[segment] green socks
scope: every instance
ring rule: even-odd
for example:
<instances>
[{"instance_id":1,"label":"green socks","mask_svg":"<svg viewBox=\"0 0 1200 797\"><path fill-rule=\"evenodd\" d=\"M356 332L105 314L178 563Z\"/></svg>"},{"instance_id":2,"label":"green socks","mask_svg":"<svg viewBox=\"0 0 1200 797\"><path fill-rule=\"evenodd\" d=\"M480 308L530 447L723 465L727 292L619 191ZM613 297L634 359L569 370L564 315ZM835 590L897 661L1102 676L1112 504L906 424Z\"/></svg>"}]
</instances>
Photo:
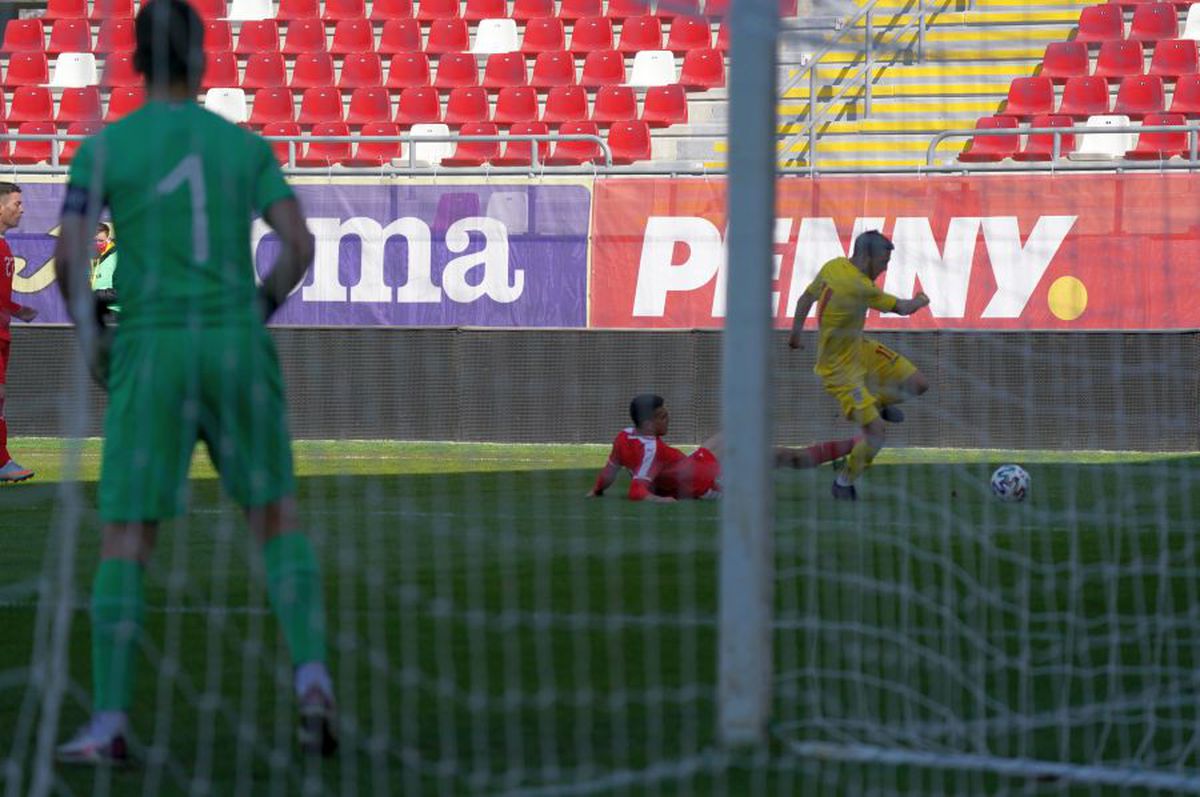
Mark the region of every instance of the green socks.
<instances>
[{"instance_id":1,"label":"green socks","mask_svg":"<svg viewBox=\"0 0 1200 797\"><path fill-rule=\"evenodd\" d=\"M321 581L316 557L308 538L300 533L289 533L272 538L263 546L268 593L272 607L280 623L294 666L310 662L326 662L326 630Z\"/></svg>"},{"instance_id":2,"label":"green socks","mask_svg":"<svg viewBox=\"0 0 1200 797\"><path fill-rule=\"evenodd\" d=\"M120 559L107 559L100 562L93 583L91 602L92 622L92 655L94 711L127 711L131 703L134 659L144 614L143 568L137 562Z\"/></svg>"}]
</instances>

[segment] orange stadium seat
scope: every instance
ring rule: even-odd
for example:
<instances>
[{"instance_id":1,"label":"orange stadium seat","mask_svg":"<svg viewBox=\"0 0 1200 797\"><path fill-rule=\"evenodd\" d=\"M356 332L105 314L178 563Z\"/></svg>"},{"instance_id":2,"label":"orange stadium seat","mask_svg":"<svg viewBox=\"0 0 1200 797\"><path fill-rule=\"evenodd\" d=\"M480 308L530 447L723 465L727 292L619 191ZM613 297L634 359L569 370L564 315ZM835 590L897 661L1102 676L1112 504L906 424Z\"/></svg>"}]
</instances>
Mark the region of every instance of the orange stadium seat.
<instances>
[{"instance_id":1,"label":"orange stadium seat","mask_svg":"<svg viewBox=\"0 0 1200 797\"><path fill-rule=\"evenodd\" d=\"M357 126L375 122L392 122L391 102L390 95L387 89L380 86L355 88L351 93L345 120L347 124Z\"/></svg>"},{"instance_id":2,"label":"orange stadium seat","mask_svg":"<svg viewBox=\"0 0 1200 797\"><path fill-rule=\"evenodd\" d=\"M392 160L401 156L402 146L399 141L385 142L359 141L352 157L345 161L345 165L354 166L372 167L390 164ZM380 136L395 136L400 134L399 126L390 122L373 122L364 125L360 132L361 137Z\"/></svg>"},{"instance_id":3,"label":"orange stadium seat","mask_svg":"<svg viewBox=\"0 0 1200 797\"><path fill-rule=\"evenodd\" d=\"M41 86L27 86L17 86L13 93L7 116L7 120L11 122L39 122L52 120L54 116L53 100L48 88Z\"/></svg>"},{"instance_id":4,"label":"orange stadium seat","mask_svg":"<svg viewBox=\"0 0 1200 797\"><path fill-rule=\"evenodd\" d=\"M49 82L49 73L48 58L45 53L39 52L14 53L9 59L4 81L4 86L41 85ZM109 58L106 68L112 65L114 58Z\"/></svg>"},{"instance_id":5,"label":"orange stadium seat","mask_svg":"<svg viewBox=\"0 0 1200 797\"><path fill-rule=\"evenodd\" d=\"M1103 77L1111 83L1118 83L1126 77L1144 74L1144 51L1140 42L1128 40L1105 42L1101 44L1093 76Z\"/></svg>"},{"instance_id":6,"label":"orange stadium seat","mask_svg":"<svg viewBox=\"0 0 1200 797\"><path fill-rule=\"evenodd\" d=\"M311 141L305 146L303 155L297 160L297 165L308 167L322 167L338 164L350 158L352 143L348 141ZM328 121L315 124L312 130L312 136L349 136L350 132L348 127L344 122L334 121Z\"/></svg>"},{"instance_id":7,"label":"orange stadium seat","mask_svg":"<svg viewBox=\"0 0 1200 797\"><path fill-rule=\"evenodd\" d=\"M264 137L281 136L300 136L302 132L299 125L291 121L277 121L265 124L261 129L261 133ZM284 141L270 142L279 162L283 165L287 165L289 153L289 143ZM302 151L302 147L298 142L295 146L295 153L298 158Z\"/></svg>"},{"instance_id":8,"label":"orange stadium seat","mask_svg":"<svg viewBox=\"0 0 1200 797\"><path fill-rule=\"evenodd\" d=\"M395 122L403 126L409 126L422 123L441 123L441 115L440 98L437 90L430 86L409 87L400 92Z\"/></svg>"},{"instance_id":9,"label":"orange stadium seat","mask_svg":"<svg viewBox=\"0 0 1200 797\"><path fill-rule=\"evenodd\" d=\"M373 21L382 21L413 18L413 5L412 0L373 0L370 16Z\"/></svg>"},{"instance_id":10,"label":"orange stadium seat","mask_svg":"<svg viewBox=\"0 0 1200 797\"><path fill-rule=\"evenodd\" d=\"M330 54L322 52L320 53L306 53L296 56L293 67L290 88L297 90L333 86L335 73L333 60ZM274 85L282 85L281 82Z\"/></svg>"},{"instance_id":11,"label":"orange stadium seat","mask_svg":"<svg viewBox=\"0 0 1200 797\"><path fill-rule=\"evenodd\" d=\"M482 84L485 88L495 90L510 86L524 86L528 83L526 58L523 54L518 52L496 53L489 56L485 68Z\"/></svg>"},{"instance_id":12,"label":"orange stadium seat","mask_svg":"<svg viewBox=\"0 0 1200 797\"><path fill-rule=\"evenodd\" d=\"M1109 110L1109 89L1105 78L1091 76L1067 79L1061 101L1056 113L1084 120L1090 116L1107 114ZM1039 109L1036 113L1051 113L1049 109L1044 110Z\"/></svg>"},{"instance_id":13,"label":"orange stadium seat","mask_svg":"<svg viewBox=\"0 0 1200 797\"><path fill-rule=\"evenodd\" d=\"M324 22L315 18L291 20L287 26L286 36L281 51L286 55L298 55L304 53L327 52L327 46Z\"/></svg>"},{"instance_id":14,"label":"orange stadium seat","mask_svg":"<svg viewBox=\"0 0 1200 797\"><path fill-rule=\"evenodd\" d=\"M416 19L429 22L437 20L452 18L459 18L461 14L459 0L418 0Z\"/></svg>"},{"instance_id":15,"label":"orange stadium seat","mask_svg":"<svg viewBox=\"0 0 1200 797\"><path fill-rule=\"evenodd\" d=\"M1083 8L1081 12L1077 35L1075 41L1096 45L1105 41L1124 39L1124 18L1121 8L1116 5L1096 5Z\"/></svg>"},{"instance_id":16,"label":"orange stadium seat","mask_svg":"<svg viewBox=\"0 0 1200 797\"><path fill-rule=\"evenodd\" d=\"M463 14L464 19L477 22L486 19L508 18L507 0L466 0L465 7Z\"/></svg>"},{"instance_id":17,"label":"orange stadium seat","mask_svg":"<svg viewBox=\"0 0 1200 797\"><path fill-rule=\"evenodd\" d=\"M276 19L285 22L298 19L316 18L320 16L320 9L318 0L278 0L276 12Z\"/></svg>"},{"instance_id":18,"label":"orange stadium seat","mask_svg":"<svg viewBox=\"0 0 1200 797\"><path fill-rule=\"evenodd\" d=\"M709 49L712 44L712 33L708 21L702 17L688 16L676 16L672 21L665 48L678 54L683 53L696 49Z\"/></svg>"},{"instance_id":19,"label":"orange stadium seat","mask_svg":"<svg viewBox=\"0 0 1200 797\"><path fill-rule=\"evenodd\" d=\"M282 86L286 84L286 66L282 54L276 51L251 54L247 61L241 85L244 89L253 90ZM237 85L237 83L218 83L212 85ZM238 66L235 58L233 65L235 72Z\"/></svg>"},{"instance_id":20,"label":"orange stadium seat","mask_svg":"<svg viewBox=\"0 0 1200 797\"><path fill-rule=\"evenodd\" d=\"M320 16L325 20L331 21L352 20L362 20L366 18L365 0L325 0L324 7L324 13Z\"/></svg>"},{"instance_id":21,"label":"orange stadium seat","mask_svg":"<svg viewBox=\"0 0 1200 797\"><path fill-rule=\"evenodd\" d=\"M604 50L588 53L584 60L579 84L589 88L594 88L602 86L623 84L626 80L624 57L614 50Z\"/></svg>"},{"instance_id":22,"label":"orange stadium seat","mask_svg":"<svg viewBox=\"0 0 1200 797\"><path fill-rule=\"evenodd\" d=\"M1178 14L1173 4L1166 2L1139 4L1134 10L1128 38L1133 41L1154 42L1163 39L1173 39L1179 36Z\"/></svg>"},{"instance_id":23,"label":"orange stadium seat","mask_svg":"<svg viewBox=\"0 0 1200 797\"><path fill-rule=\"evenodd\" d=\"M63 19L88 19L88 5L87 0L49 0L46 4L43 18L48 20Z\"/></svg>"},{"instance_id":24,"label":"orange stadium seat","mask_svg":"<svg viewBox=\"0 0 1200 797\"><path fill-rule=\"evenodd\" d=\"M443 122L449 125L458 125L466 123L488 121L491 114L487 90L477 86L455 88L448 94Z\"/></svg>"},{"instance_id":25,"label":"orange stadium seat","mask_svg":"<svg viewBox=\"0 0 1200 797\"><path fill-rule=\"evenodd\" d=\"M536 54L541 52L565 50L565 31L563 21L555 17L529 19L526 23L521 52L528 54Z\"/></svg>"},{"instance_id":26,"label":"orange stadium seat","mask_svg":"<svg viewBox=\"0 0 1200 797\"><path fill-rule=\"evenodd\" d=\"M570 50L575 53L585 53L602 50L612 50L615 42L612 20L607 17L584 17L575 22L571 37Z\"/></svg>"},{"instance_id":27,"label":"orange stadium seat","mask_svg":"<svg viewBox=\"0 0 1200 797\"><path fill-rule=\"evenodd\" d=\"M559 17L567 21L576 20L586 17L598 16L603 14L603 10L601 0L562 0L558 13Z\"/></svg>"},{"instance_id":28,"label":"orange stadium seat","mask_svg":"<svg viewBox=\"0 0 1200 797\"><path fill-rule=\"evenodd\" d=\"M138 109L145 103L144 87L139 86L114 87L109 93L108 106L104 122L113 122Z\"/></svg>"},{"instance_id":29,"label":"orange stadium seat","mask_svg":"<svg viewBox=\"0 0 1200 797\"><path fill-rule=\"evenodd\" d=\"M627 165L637 162L651 159L651 145L649 128L644 122L636 121L615 122L609 130L608 142L612 155L614 165Z\"/></svg>"},{"instance_id":30,"label":"orange stadium seat","mask_svg":"<svg viewBox=\"0 0 1200 797\"><path fill-rule=\"evenodd\" d=\"M1056 84L1064 83L1069 77L1086 76L1090 73L1090 57L1087 43L1075 41L1050 42L1045 49L1040 76L1049 78Z\"/></svg>"},{"instance_id":31,"label":"orange stadium seat","mask_svg":"<svg viewBox=\"0 0 1200 797\"><path fill-rule=\"evenodd\" d=\"M1155 46L1147 74L1162 77L1166 80L1176 80L1182 76L1200 72L1200 64L1196 41L1189 39L1160 40Z\"/></svg>"},{"instance_id":32,"label":"orange stadium seat","mask_svg":"<svg viewBox=\"0 0 1200 797\"><path fill-rule=\"evenodd\" d=\"M602 86L596 93L592 115L591 119L599 124L607 126L617 122L632 121L637 119L637 108L636 95L631 87L618 85Z\"/></svg>"},{"instance_id":33,"label":"orange stadium seat","mask_svg":"<svg viewBox=\"0 0 1200 797\"><path fill-rule=\"evenodd\" d=\"M92 52L91 26L87 19L58 19L53 22L50 29L49 41L46 47L46 52L51 55L60 54L64 52Z\"/></svg>"},{"instance_id":34,"label":"orange stadium seat","mask_svg":"<svg viewBox=\"0 0 1200 797\"><path fill-rule=\"evenodd\" d=\"M296 120L301 125L314 125L330 122L343 122L343 107L340 91L329 84L325 87L314 87L306 89L302 92L300 107Z\"/></svg>"},{"instance_id":35,"label":"orange stadium seat","mask_svg":"<svg viewBox=\"0 0 1200 797\"><path fill-rule=\"evenodd\" d=\"M534 121L538 120L538 97L536 89L526 86L515 86L501 89L497 96L493 120L499 125L510 125L517 122Z\"/></svg>"},{"instance_id":36,"label":"orange stadium seat","mask_svg":"<svg viewBox=\"0 0 1200 797\"><path fill-rule=\"evenodd\" d=\"M120 19L132 19L134 15L133 4L132 0L94 0L90 15L91 20Z\"/></svg>"},{"instance_id":37,"label":"orange stadium seat","mask_svg":"<svg viewBox=\"0 0 1200 797\"><path fill-rule=\"evenodd\" d=\"M1169 112L1174 113L1180 113L1192 118L1200 117L1200 75L1185 75L1179 78L1175 87Z\"/></svg>"},{"instance_id":38,"label":"orange stadium seat","mask_svg":"<svg viewBox=\"0 0 1200 797\"><path fill-rule=\"evenodd\" d=\"M383 76L382 63L378 53L367 53L347 54L344 59L338 82L338 87L344 90L367 86L383 86Z\"/></svg>"},{"instance_id":39,"label":"orange stadium seat","mask_svg":"<svg viewBox=\"0 0 1200 797\"><path fill-rule=\"evenodd\" d=\"M646 88L643 104L642 120L652 127L666 127L676 124L686 124L688 120L688 107L684 87L678 84Z\"/></svg>"},{"instance_id":40,"label":"orange stadium seat","mask_svg":"<svg viewBox=\"0 0 1200 797\"><path fill-rule=\"evenodd\" d=\"M14 144L11 152L8 157L7 162L18 164L32 164L50 161L53 143L49 140L41 141L17 140ZM28 121L19 123L16 131L17 135L48 135L58 133L54 121L43 120L41 121Z\"/></svg>"},{"instance_id":41,"label":"orange stadium seat","mask_svg":"<svg viewBox=\"0 0 1200 797\"><path fill-rule=\"evenodd\" d=\"M1052 112L1055 97L1053 84L1050 78L1041 76L1036 77L1016 78L1011 82L1005 107L999 114L1021 118L1029 118L1036 114Z\"/></svg>"},{"instance_id":42,"label":"orange stadium seat","mask_svg":"<svg viewBox=\"0 0 1200 797\"><path fill-rule=\"evenodd\" d=\"M713 49L697 49L687 52L684 56L679 77L679 83L689 90L717 88L723 88L726 83L724 58L719 50Z\"/></svg>"},{"instance_id":43,"label":"orange stadium seat","mask_svg":"<svg viewBox=\"0 0 1200 797\"><path fill-rule=\"evenodd\" d=\"M1125 154L1126 158L1136 160L1165 160L1175 156L1187 157L1189 153L1188 133L1184 131L1176 132L1143 132L1139 134L1136 146ZM1160 113L1149 113L1144 117L1143 126L1167 125L1183 125L1187 122L1183 114Z\"/></svg>"},{"instance_id":44,"label":"orange stadium seat","mask_svg":"<svg viewBox=\"0 0 1200 797\"><path fill-rule=\"evenodd\" d=\"M442 159L441 164L445 166L456 167L478 167L490 161L499 155L500 146L498 141L458 141L453 154ZM477 135L482 136L498 134L498 127L495 123L485 122L467 123L459 130L459 134L465 136Z\"/></svg>"},{"instance_id":45,"label":"orange stadium seat","mask_svg":"<svg viewBox=\"0 0 1200 797\"><path fill-rule=\"evenodd\" d=\"M389 65L387 80L385 84L388 88L399 89L420 86L428 86L431 81L431 73L429 59L425 53L419 52L403 52L393 56Z\"/></svg>"},{"instance_id":46,"label":"orange stadium seat","mask_svg":"<svg viewBox=\"0 0 1200 797\"><path fill-rule=\"evenodd\" d=\"M96 53L132 52L135 42L133 20L125 18L114 18L104 20L99 24L95 48Z\"/></svg>"},{"instance_id":47,"label":"orange stadium seat","mask_svg":"<svg viewBox=\"0 0 1200 797\"><path fill-rule=\"evenodd\" d=\"M291 90L282 86L274 88L262 89L254 93L251 113L248 121L251 126L259 127L278 122L295 122L294 96Z\"/></svg>"},{"instance_id":48,"label":"orange stadium seat","mask_svg":"<svg viewBox=\"0 0 1200 797\"><path fill-rule=\"evenodd\" d=\"M275 20L252 20L241 23L236 47L233 51L239 55L250 55L257 52L280 52L280 44L278 24ZM219 48L215 42L210 44L206 36L205 49L214 49ZM211 23L208 31L214 30Z\"/></svg>"},{"instance_id":49,"label":"orange stadium seat","mask_svg":"<svg viewBox=\"0 0 1200 797\"><path fill-rule=\"evenodd\" d=\"M201 83L201 89L225 87L239 87L240 81L237 59L230 51L206 53L205 64L205 71ZM249 76L250 71L248 66L246 75Z\"/></svg>"},{"instance_id":50,"label":"orange stadium seat","mask_svg":"<svg viewBox=\"0 0 1200 797\"><path fill-rule=\"evenodd\" d=\"M554 0L515 0L510 17L519 21L529 21L540 18L550 18L555 17L555 7Z\"/></svg>"},{"instance_id":51,"label":"orange stadium seat","mask_svg":"<svg viewBox=\"0 0 1200 797\"><path fill-rule=\"evenodd\" d=\"M1166 106L1164 85L1161 77L1140 75L1127 78L1120 84L1112 113L1128 116L1132 119L1140 119L1148 114L1162 112Z\"/></svg>"},{"instance_id":52,"label":"orange stadium seat","mask_svg":"<svg viewBox=\"0 0 1200 797\"><path fill-rule=\"evenodd\" d=\"M572 85L576 83L575 61L572 55L565 51L539 53L535 59L530 80L530 85L540 89L548 89L555 86Z\"/></svg>"},{"instance_id":53,"label":"orange stadium seat","mask_svg":"<svg viewBox=\"0 0 1200 797\"><path fill-rule=\"evenodd\" d=\"M329 47L329 52L338 55L343 55L374 52L375 46L375 40L372 24L369 20L359 18L355 19L343 19L338 21L334 29L332 41Z\"/></svg>"},{"instance_id":54,"label":"orange stadium seat","mask_svg":"<svg viewBox=\"0 0 1200 797\"><path fill-rule=\"evenodd\" d=\"M1020 135L1015 133L1010 136L981 136L973 137L964 151L957 158L963 162L998 162L1013 156L1020 147ZM978 119L975 126L975 130L1018 129L1018 120L1011 116L991 116Z\"/></svg>"},{"instance_id":55,"label":"orange stadium seat","mask_svg":"<svg viewBox=\"0 0 1200 797\"><path fill-rule=\"evenodd\" d=\"M45 28L41 19L11 19L6 23L3 42L0 48L3 52L10 53L45 52Z\"/></svg>"},{"instance_id":56,"label":"orange stadium seat","mask_svg":"<svg viewBox=\"0 0 1200 797\"><path fill-rule=\"evenodd\" d=\"M463 52L469 50L469 33L466 21L458 18L435 19L431 24L425 47L425 51L430 54L441 54L451 52Z\"/></svg>"},{"instance_id":57,"label":"orange stadium seat","mask_svg":"<svg viewBox=\"0 0 1200 797\"><path fill-rule=\"evenodd\" d=\"M560 141L555 144L553 152L546 160L546 165L557 166L576 166L591 162L601 162L603 158L598 142L585 141ZM562 135L599 135L599 129L595 122L585 120L564 122L559 128L558 133Z\"/></svg>"},{"instance_id":58,"label":"orange stadium seat","mask_svg":"<svg viewBox=\"0 0 1200 797\"><path fill-rule=\"evenodd\" d=\"M418 52L422 50L422 39L420 23L416 19L406 18L386 19L381 30L378 51L382 53L397 53Z\"/></svg>"},{"instance_id":59,"label":"orange stadium seat","mask_svg":"<svg viewBox=\"0 0 1200 797\"><path fill-rule=\"evenodd\" d=\"M1053 159L1053 149L1054 135L1045 133L1029 134L1024 148L1011 156L1018 161L1048 161ZM1076 123L1071 117L1059 115L1040 115L1034 117L1030 127L1037 128L1060 127L1071 127ZM1064 158L1073 151L1075 146L1075 134L1064 134L1059 137L1060 145L1059 155Z\"/></svg>"},{"instance_id":60,"label":"orange stadium seat","mask_svg":"<svg viewBox=\"0 0 1200 797\"><path fill-rule=\"evenodd\" d=\"M67 126L65 133L71 135L89 136L95 134L103 127L103 123L94 120L74 122ZM63 141L59 155L59 164L69 164L82 141Z\"/></svg>"},{"instance_id":61,"label":"orange stadium seat","mask_svg":"<svg viewBox=\"0 0 1200 797\"><path fill-rule=\"evenodd\" d=\"M548 141L520 141L508 140L505 145L503 155L491 159L492 164L498 166L522 166L531 165L534 145L536 142L538 162L544 163L549 154L550 145ZM540 135L549 134L548 126L542 122L523 122L513 124L507 132L511 135L521 135L525 134Z\"/></svg>"},{"instance_id":62,"label":"orange stadium seat","mask_svg":"<svg viewBox=\"0 0 1200 797\"><path fill-rule=\"evenodd\" d=\"M444 54L439 58L435 77L433 85L438 88L449 89L461 86L474 86L479 84L479 66L474 54L467 52L449 52Z\"/></svg>"},{"instance_id":63,"label":"orange stadium seat","mask_svg":"<svg viewBox=\"0 0 1200 797\"><path fill-rule=\"evenodd\" d=\"M573 121L589 119L587 90L580 86L552 86L547 95L542 120L552 125Z\"/></svg>"},{"instance_id":64,"label":"orange stadium seat","mask_svg":"<svg viewBox=\"0 0 1200 797\"><path fill-rule=\"evenodd\" d=\"M663 37L660 17L651 15L625 18L621 31L618 44L616 50L626 54L630 54L646 50L657 50L662 49Z\"/></svg>"}]
</instances>

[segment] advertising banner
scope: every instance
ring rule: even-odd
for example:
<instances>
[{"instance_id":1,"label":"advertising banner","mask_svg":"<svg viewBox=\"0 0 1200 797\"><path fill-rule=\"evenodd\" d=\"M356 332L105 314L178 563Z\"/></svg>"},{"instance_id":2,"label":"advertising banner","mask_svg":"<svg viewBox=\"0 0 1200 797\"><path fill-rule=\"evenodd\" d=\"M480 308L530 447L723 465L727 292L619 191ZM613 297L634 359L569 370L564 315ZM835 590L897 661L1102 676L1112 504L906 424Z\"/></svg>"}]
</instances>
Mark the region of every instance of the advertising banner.
<instances>
[{"instance_id":1,"label":"advertising banner","mask_svg":"<svg viewBox=\"0 0 1200 797\"><path fill-rule=\"evenodd\" d=\"M1200 306L1191 298L1194 264L1200 256L1200 177L1184 173L1134 174L1110 174L791 178L780 180L773 230L775 247L773 309L776 327L790 327L796 301L825 261L847 255L857 234L875 228L890 236L896 247L881 286L901 298L922 290L932 299L930 307L909 318L870 311L867 328L1051 329L1141 330L1195 328L1200 320ZM705 328L723 325L725 285L746 264L726 263L724 180L619 180L596 180L590 314L591 326L606 328Z\"/></svg>"},{"instance_id":2,"label":"advertising banner","mask_svg":"<svg viewBox=\"0 0 1200 797\"><path fill-rule=\"evenodd\" d=\"M309 326L414 326L583 327L586 322L586 292L590 193L586 185L544 184L430 185L403 182L393 185L294 185L316 240L316 254L310 275L273 319L279 324ZM39 321L54 323L68 320L54 281L52 258L63 184L23 184L26 213L21 225L7 236L18 262L14 285L14 300L40 309ZM265 274L278 250L278 240L260 220L251 232L257 270ZM115 232L120 257L120 229Z\"/></svg>"}]
</instances>

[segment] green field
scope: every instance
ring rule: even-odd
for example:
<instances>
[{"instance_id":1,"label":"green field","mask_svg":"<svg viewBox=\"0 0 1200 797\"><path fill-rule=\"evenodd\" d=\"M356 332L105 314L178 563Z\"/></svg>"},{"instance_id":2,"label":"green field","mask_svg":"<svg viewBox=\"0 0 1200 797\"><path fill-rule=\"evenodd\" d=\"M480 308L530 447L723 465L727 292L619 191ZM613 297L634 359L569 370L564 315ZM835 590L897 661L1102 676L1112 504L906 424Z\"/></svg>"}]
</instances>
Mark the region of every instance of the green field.
<instances>
[{"instance_id":1,"label":"green field","mask_svg":"<svg viewBox=\"0 0 1200 797\"><path fill-rule=\"evenodd\" d=\"M265 598L257 554L205 462L196 462L190 517L164 528L147 583L147 631L132 717L140 766L129 772L55 771L54 794L439 794L1165 794L1110 784L1121 772L1194 773L1199 770L1200 558L1196 544L1196 457L910 450L887 452L865 478L856 505L836 504L828 497L831 469L776 474L776 704L771 744L762 751L721 751L715 737L716 578L719 502L643 506L622 500L624 477L602 501L583 498L606 454L605 447L320 442L297 445L302 517L322 559L331 624L332 666L342 708L342 753L329 763L304 762L294 753L290 669ZM75 610L69 636L70 682L56 736L63 738L86 718L89 670L86 601L99 546L94 506L99 444L26 439L11 446L38 479L0 491L4 554L0 561L0 774L6 795L29 792L39 721L31 679L46 663L34 660L39 581L72 566ZM853 763L796 755L792 744L807 740L945 756L977 755L982 770ZM1000 505L986 491L990 469L1017 460L1033 475L1033 497L1024 505ZM991 771L1023 760L1072 763L1101 786ZM85 509L80 529L61 523L73 500Z\"/></svg>"}]
</instances>

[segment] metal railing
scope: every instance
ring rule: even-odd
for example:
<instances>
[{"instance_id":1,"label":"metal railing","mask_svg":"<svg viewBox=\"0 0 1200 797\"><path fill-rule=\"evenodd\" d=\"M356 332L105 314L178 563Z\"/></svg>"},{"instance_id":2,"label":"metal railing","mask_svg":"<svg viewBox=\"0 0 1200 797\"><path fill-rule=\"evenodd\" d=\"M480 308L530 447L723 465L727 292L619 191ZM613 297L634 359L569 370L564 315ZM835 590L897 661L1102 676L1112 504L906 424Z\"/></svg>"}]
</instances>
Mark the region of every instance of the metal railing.
<instances>
[{"instance_id":1,"label":"metal railing","mask_svg":"<svg viewBox=\"0 0 1200 797\"><path fill-rule=\"evenodd\" d=\"M1200 124L1180 125L1129 125L1094 127L1075 125L1068 127L1052 127L965 129L944 131L937 134L931 139L926 151L926 166L937 167L937 148L941 142L956 138L1016 136L1031 134L1047 134L1053 136L1051 147L1051 162L1062 159L1062 135L1090 135L1095 134L1108 135L1138 133L1151 133L1186 132L1188 136L1188 155L1184 164L1192 168L1200 165ZM1093 160L1120 160L1097 155Z\"/></svg>"}]
</instances>

